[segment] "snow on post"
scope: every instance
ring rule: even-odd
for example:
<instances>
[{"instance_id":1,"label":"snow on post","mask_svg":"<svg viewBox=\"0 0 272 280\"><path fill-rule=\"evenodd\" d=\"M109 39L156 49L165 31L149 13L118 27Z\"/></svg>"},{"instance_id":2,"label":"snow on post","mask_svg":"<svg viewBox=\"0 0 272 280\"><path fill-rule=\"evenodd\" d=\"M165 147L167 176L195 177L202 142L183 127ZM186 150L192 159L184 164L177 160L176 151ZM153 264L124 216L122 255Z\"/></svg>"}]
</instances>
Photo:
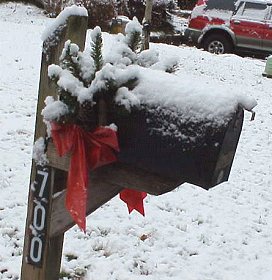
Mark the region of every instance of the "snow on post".
<instances>
[{"instance_id":1,"label":"snow on post","mask_svg":"<svg viewBox=\"0 0 272 280\"><path fill-rule=\"evenodd\" d=\"M50 26L45 29L41 37L43 41L43 53L46 54L46 59L49 61L50 52L54 52L54 48L55 49L59 47L64 47L60 43L63 39L63 34L67 34L65 30L68 24L68 20L73 21L73 23L70 21L68 33L70 34L69 37L64 40L66 41L69 39L74 42L80 40L80 36L81 36L84 29L83 25L87 25L87 18L88 14L86 9L83 7L81 7L74 5L73 6L65 8L57 17ZM81 20L81 18L85 18L85 20Z\"/></svg>"},{"instance_id":2,"label":"snow on post","mask_svg":"<svg viewBox=\"0 0 272 280\"><path fill-rule=\"evenodd\" d=\"M70 16L79 16L88 17L88 13L86 9L87 8L77 6L75 5L70 6L72 7L68 7L63 10L57 17L51 25L46 28L42 34L41 39L44 41L54 34L55 30L57 30L58 27L65 24Z\"/></svg>"}]
</instances>

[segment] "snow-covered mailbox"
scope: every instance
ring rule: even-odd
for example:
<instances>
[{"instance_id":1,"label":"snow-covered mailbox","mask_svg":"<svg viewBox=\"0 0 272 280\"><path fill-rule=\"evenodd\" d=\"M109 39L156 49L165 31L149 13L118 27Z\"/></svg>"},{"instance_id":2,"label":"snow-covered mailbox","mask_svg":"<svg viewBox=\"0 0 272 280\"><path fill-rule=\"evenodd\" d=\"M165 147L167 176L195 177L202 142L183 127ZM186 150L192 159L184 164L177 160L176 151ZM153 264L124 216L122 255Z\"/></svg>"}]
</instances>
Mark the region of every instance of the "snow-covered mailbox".
<instances>
[{"instance_id":1,"label":"snow-covered mailbox","mask_svg":"<svg viewBox=\"0 0 272 280\"><path fill-rule=\"evenodd\" d=\"M21 279L55 280L59 279L59 274L64 232L76 223L85 231L85 217L119 193L122 200L126 202L130 211L135 209L144 214L143 200L147 193L158 195L172 190L184 182L192 183L207 189L227 180L241 131L243 120L243 109L251 110L255 105L255 101L207 85L201 90L198 79L177 76L172 73L177 65L176 59L171 58L161 59L155 50L139 50L141 30L139 22L135 19L126 25L126 35L121 34L113 36L105 34L104 49L100 27L95 28L91 33L91 47L82 52L85 43L87 20L87 11L83 8L74 6L65 10L56 20L52 28L47 30L44 37L39 95L35 135L34 158L32 167Z\"/></svg>"},{"instance_id":2,"label":"snow-covered mailbox","mask_svg":"<svg viewBox=\"0 0 272 280\"><path fill-rule=\"evenodd\" d=\"M118 161L147 171L165 179L166 185L150 184L145 191L149 193L158 195L172 190L182 183L187 182L198 185L203 188L208 189L228 179L243 123L243 109L233 100L223 100L215 94L196 92L192 86L185 88L180 85L179 78L164 74L155 74L142 71L143 84L135 88L144 100L141 107L132 112L125 118L114 113L111 120L118 126L118 138L120 145L120 151L118 155ZM135 186L136 189L142 186Z\"/></svg>"}]
</instances>

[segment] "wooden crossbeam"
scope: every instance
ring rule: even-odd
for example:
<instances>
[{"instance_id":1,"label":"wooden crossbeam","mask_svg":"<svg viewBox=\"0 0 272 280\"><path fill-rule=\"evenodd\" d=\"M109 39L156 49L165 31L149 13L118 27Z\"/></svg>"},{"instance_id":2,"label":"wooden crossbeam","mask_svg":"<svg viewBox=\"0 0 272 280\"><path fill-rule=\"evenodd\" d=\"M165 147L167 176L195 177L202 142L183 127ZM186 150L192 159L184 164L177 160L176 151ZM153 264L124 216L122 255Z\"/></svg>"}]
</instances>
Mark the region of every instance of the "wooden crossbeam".
<instances>
[{"instance_id":1,"label":"wooden crossbeam","mask_svg":"<svg viewBox=\"0 0 272 280\"><path fill-rule=\"evenodd\" d=\"M141 191L144 191L154 195L159 195L172 190L184 182L177 181L159 176L138 168L117 162L112 164L101 167L93 171L90 171L89 178L87 209L86 215L89 215L120 192L124 188L129 188ZM74 225L74 222L71 217L65 206L66 191L65 186L59 186L63 191L53 199L52 206L52 212L50 232L50 236L55 236L64 232ZM69 169L69 163L70 161L69 156L60 157L58 156L52 143L49 143L48 148L47 155L50 161L50 165L63 170L64 171L62 176L67 176L67 172ZM63 180L62 183L66 183ZM150 191L152 188L152 194Z\"/></svg>"}]
</instances>

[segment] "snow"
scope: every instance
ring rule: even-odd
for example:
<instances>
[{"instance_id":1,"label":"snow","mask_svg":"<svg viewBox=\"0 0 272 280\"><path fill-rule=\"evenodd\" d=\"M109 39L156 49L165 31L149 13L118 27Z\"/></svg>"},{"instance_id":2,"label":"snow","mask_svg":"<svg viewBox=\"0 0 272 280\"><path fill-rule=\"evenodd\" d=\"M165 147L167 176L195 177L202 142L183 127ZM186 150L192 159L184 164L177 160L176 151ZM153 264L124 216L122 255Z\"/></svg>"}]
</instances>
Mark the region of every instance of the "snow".
<instances>
[{"instance_id":1,"label":"snow","mask_svg":"<svg viewBox=\"0 0 272 280\"><path fill-rule=\"evenodd\" d=\"M71 58L73 62L77 65L80 70L79 74L85 81L89 82L93 76L95 71L94 61L91 58L90 48L82 52L79 49L78 45L77 45L73 43L69 40L67 40L64 45L64 46L60 59L63 65L63 61L66 57L67 56L71 55ZM57 77L62 74L61 71L62 73L61 67L55 65L51 65L48 70L49 70L49 77Z\"/></svg>"},{"instance_id":2,"label":"snow","mask_svg":"<svg viewBox=\"0 0 272 280\"><path fill-rule=\"evenodd\" d=\"M233 12L229 10L217 9L213 9L205 10L206 6L206 4L202 5L200 5L195 7L192 12L191 15L191 19L193 19L199 16L204 16L208 18L211 22L212 19L219 18L226 21L229 21L231 17Z\"/></svg>"},{"instance_id":3,"label":"snow","mask_svg":"<svg viewBox=\"0 0 272 280\"><path fill-rule=\"evenodd\" d=\"M33 148L33 159L35 160L36 164L40 165L44 165L48 163L48 160L45 153L45 142L43 137L39 137L35 142Z\"/></svg>"},{"instance_id":4,"label":"snow","mask_svg":"<svg viewBox=\"0 0 272 280\"><path fill-rule=\"evenodd\" d=\"M62 60L64 59L67 54L68 51L70 55L74 57L78 55L79 49L78 45L75 44L70 41L72 40L67 40L64 45L64 47L61 55L59 59ZM51 74L54 75L58 75L56 74Z\"/></svg>"},{"instance_id":5,"label":"snow","mask_svg":"<svg viewBox=\"0 0 272 280\"><path fill-rule=\"evenodd\" d=\"M118 127L113 123L107 126L104 127L109 128L116 132L118 131Z\"/></svg>"},{"instance_id":6,"label":"snow","mask_svg":"<svg viewBox=\"0 0 272 280\"><path fill-rule=\"evenodd\" d=\"M129 66L125 69L117 68L112 65L108 63L100 70L100 71L96 72L95 78L92 83L88 90L93 94L100 92L103 90L107 90L108 86L108 82L112 80L112 81L116 82L117 87L125 83L129 80L132 80L138 77L138 69L133 66Z\"/></svg>"},{"instance_id":7,"label":"snow","mask_svg":"<svg viewBox=\"0 0 272 280\"><path fill-rule=\"evenodd\" d=\"M115 19L118 19L122 21L122 22L126 22L126 23L130 21L130 20L127 16L119 15L115 17L117 18Z\"/></svg>"},{"instance_id":8,"label":"snow","mask_svg":"<svg viewBox=\"0 0 272 280\"><path fill-rule=\"evenodd\" d=\"M177 47L160 44L151 44L151 48L162 56L177 55L180 59L175 75L183 87L196 88L200 85L204 92L210 93L215 99L216 95L242 93L248 98L255 98L258 103L255 122L250 121L251 114L246 111L243 129L229 180L207 192L191 184L184 184L174 191L158 197L150 196L145 200L145 218L135 213L128 215L126 206L116 197L88 217L86 236L76 226L66 233L63 253L62 270L72 276L86 273L86 280L98 279L103 280L227 280L270 280L272 273L271 263L272 259L272 206L271 173L272 144L271 129L272 121L271 106L272 94L271 90L272 80L261 76L265 67L265 61L251 58L242 58L232 54L217 56L197 49L184 46ZM39 72L42 44L40 37L45 25L52 22L36 8L20 4L6 3L0 5L0 34L2 39L0 43L0 128L0 188L1 192L0 205L0 280L18 279L20 271L32 154L35 113L39 80ZM206 97L203 93L202 100L206 103ZM242 102L237 97L236 102Z\"/></svg>"},{"instance_id":9,"label":"snow","mask_svg":"<svg viewBox=\"0 0 272 280\"><path fill-rule=\"evenodd\" d=\"M91 36L92 42L93 42L95 43L97 39L97 35L98 37L101 33L101 28L98 26L96 26L91 32Z\"/></svg>"},{"instance_id":10,"label":"snow","mask_svg":"<svg viewBox=\"0 0 272 280\"><path fill-rule=\"evenodd\" d=\"M170 72L170 73L174 71L175 67L179 64L179 60L180 60L179 56L175 54L171 54L171 56L166 55L159 60L159 61L150 67L153 69L161 70L166 72Z\"/></svg>"},{"instance_id":11,"label":"snow","mask_svg":"<svg viewBox=\"0 0 272 280\"><path fill-rule=\"evenodd\" d=\"M84 87L83 83L73 76L70 71L61 68L60 66L52 64L48 68L48 76L52 78L57 77L58 79L57 85L64 90L70 92L72 96L76 96L79 102L82 103L87 100L92 100L92 95L89 89ZM63 106L60 108L62 108L61 112L65 114L65 110ZM58 114L57 110L55 113Z\"/></svg>"},{"instance_id":12,"label":"snow","mask_svg":"<svg viewBox=\"0 0 272 280\"><path fill-rule=\"evenodd\" d=\"M141 66L145 67L149 67L158 62L159 62L159 53L151 50L143 50L139 55L137 59L137 63Z\"/></svg>"},{"instance_id":13,"label":"snow","mask_svg":"<svg viewBox=\"0 0 272 280\"><path fill-rule=\"evenodd\" d=\"M136 60L136 55L127 45L124 41L126 37L123 34L119 33L116 37L115 43L113 46L111 40L109 39L110 35L108 34L104 34L104 39L103 43L104 47L103 52L104 61L113 64L122 63L125 65L129 65L134 61ZM87 38L88 40L88 35Z\"/></svg>"},{"instance_id":14,"label":"snow","mask_svg":"<svg viewBox=\"0 0 272 280\"><path fill-rule=\"evenodd\" d=\"M140 105L140 102L138 98L130 91L126 87L122 87L118 89L115 99L115 101L117 104L125 106L126 110L131 111L131 110L132 107L136 107Z\"/></svg>"},{"instance_id":15,"label":"snow","mask_svg":"<svg viewBox=\"0 0 272 280\"><path fill-rule=\"evenodd\" d=\"M154 5L159 5L163 4L166 5L172 3L170 2L174 2L171 0L154 0Z\"/></svg>"},{"instance_id":16,"label":"snow","mask_svg":"<svg viewBox=\"0 0 272 280\"><path fill-rule=\"evenodd\" d=\"M118 87L130 80L137 80L136 85L131 92L125 88L120 89L115 100L118 104L123 105L130 111L133 104L148 106L152 111L155 108L164 108L164 110L168 110L171 115L175 114L179 118L181 123L188 122L198 123L203 122L212 126L225 125L229 122L230 118L239 106L250 111L258 104L254 98L247 97L240 92L234 93L219 84L214 83L209 86L203 88L201 79L194 79L189 75L184 74L182 79L178 76L172 74L166 73L162 70L174 71L178 64L178 60L176 55L172 56L170 55L161 59L158 51L152 49L144 51L139 54L130 53L128 45L131 40L129 38L135 32L142 34L142 27L136 17L126 25L126 36L108 36L103 39L111 41L105 45L110 49L106 52L111 53L111 57L115 57L114 65L107 63L103 65L101 70L97 72L90 86L86 86L67 69L63 69L59 66L55 65L50 65L48 69L48 74L51 79L57 78L57 85L63 90L70 93L73 96L77 96L79 102L82 103L87 100L92 100L93 96L98 93L107 90L109 86L109 82L113 82ZM42 113L47 121L52 120L52 116L56 116L56 120L68 112L66 106L59 100L45 108ZM65 44L61 57L63 60L69 51L76 63L79 52L79 48L69 40ZM92 42L95 42L101 33L101 29L97 26L90 33ZM163 134L168 133L172 123L164 122L162 129L160 129ZM123 63L123 58L127 58L129 66L125 67ZM131 55L135 56L134 61L129 62ZM180 135L184 140L184 135L177 132L175 135ZM120 45L120 49L111 47L116 45ZM216 87L220 94L213 89ZM94 61L90 56L89 61ZM150 69L142 68L144 67L151 67Z\"/></svg>"},{"instance_id":17,"label":"snow","mask_svg":"<svg viewBox=\"0 0 272 280\"><path fill-rule=\"evenodd\" d=\"M142 33L142 25L141 25L136 17L133 17L133 20L128 22L126 25L125 29L125 33L130 35L135 32L140 33Z\"/></svg>"},{"instance_id":18,"label":"snow","mask_svg":"<svg viewBox=\"0 0 272 280\"><path fill-rule=\"evenodd\" d=\"M53 33L57 28L58 27L65 24L69 16L81 16L86 17L88 16L88 12L87 11L84 7L80 7L75 5L72 5L72 6L65 8L65 10L57 16L56 20L53 21L51 25L46 28L42 34L41 39L44 41L53 34Z\"/></svg>"},{"instance_id":19,"label":"snow","mask_svg":"<svg viewBox=\"0 0 272 280\"><path fill-rule=\"evenodd\" d=\"M47 96L46 103L46 107L42 110L42 114L43 116L46 121L51 121L58 120L63 116L68 113L68 109L67 105L59 100L56 101L52 100L49 102L48 101L49 98L51 99L51 97L48 97Z\"/></svg>"}]
</instances>

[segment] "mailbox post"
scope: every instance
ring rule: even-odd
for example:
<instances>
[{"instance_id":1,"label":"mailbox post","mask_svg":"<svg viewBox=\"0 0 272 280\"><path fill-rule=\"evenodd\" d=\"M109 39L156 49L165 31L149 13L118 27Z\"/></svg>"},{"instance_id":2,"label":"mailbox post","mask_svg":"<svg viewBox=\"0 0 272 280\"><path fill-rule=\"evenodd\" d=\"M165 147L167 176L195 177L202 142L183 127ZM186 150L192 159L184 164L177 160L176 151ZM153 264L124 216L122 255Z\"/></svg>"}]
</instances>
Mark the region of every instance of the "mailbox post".
<instances>
[{"instance_id":1,"label":"mailbox post","mask_svg":"<svg viewBox=\"0 0 272 280\"><path fill-rule=\"evenodd\" d=\"M51 225L52 216L54 216L53 205L53 195L65 187L65 176L59 176L60 171L56 169L52 166L40 167L33 161L32 166L29 191L28 206L23 255L21 275L21 280L58 280L60 268L64 233L61 232L53 236L50 233L53 229ZM46 127L43 122L41 112L44 106L44 101L47 96L51 95L56 95L56 90L53 84L49 81L47 69L50 64L54 63L58 63L59 58L66 40L70 39L77 43L80 47L84 48L87 25L87 17L70 15L66 22L61 23L52 34L43 42L43 48L40 77L39 94L37 109L35 133L34 141L46 135Z\"/></svg>"}]
</instances>

